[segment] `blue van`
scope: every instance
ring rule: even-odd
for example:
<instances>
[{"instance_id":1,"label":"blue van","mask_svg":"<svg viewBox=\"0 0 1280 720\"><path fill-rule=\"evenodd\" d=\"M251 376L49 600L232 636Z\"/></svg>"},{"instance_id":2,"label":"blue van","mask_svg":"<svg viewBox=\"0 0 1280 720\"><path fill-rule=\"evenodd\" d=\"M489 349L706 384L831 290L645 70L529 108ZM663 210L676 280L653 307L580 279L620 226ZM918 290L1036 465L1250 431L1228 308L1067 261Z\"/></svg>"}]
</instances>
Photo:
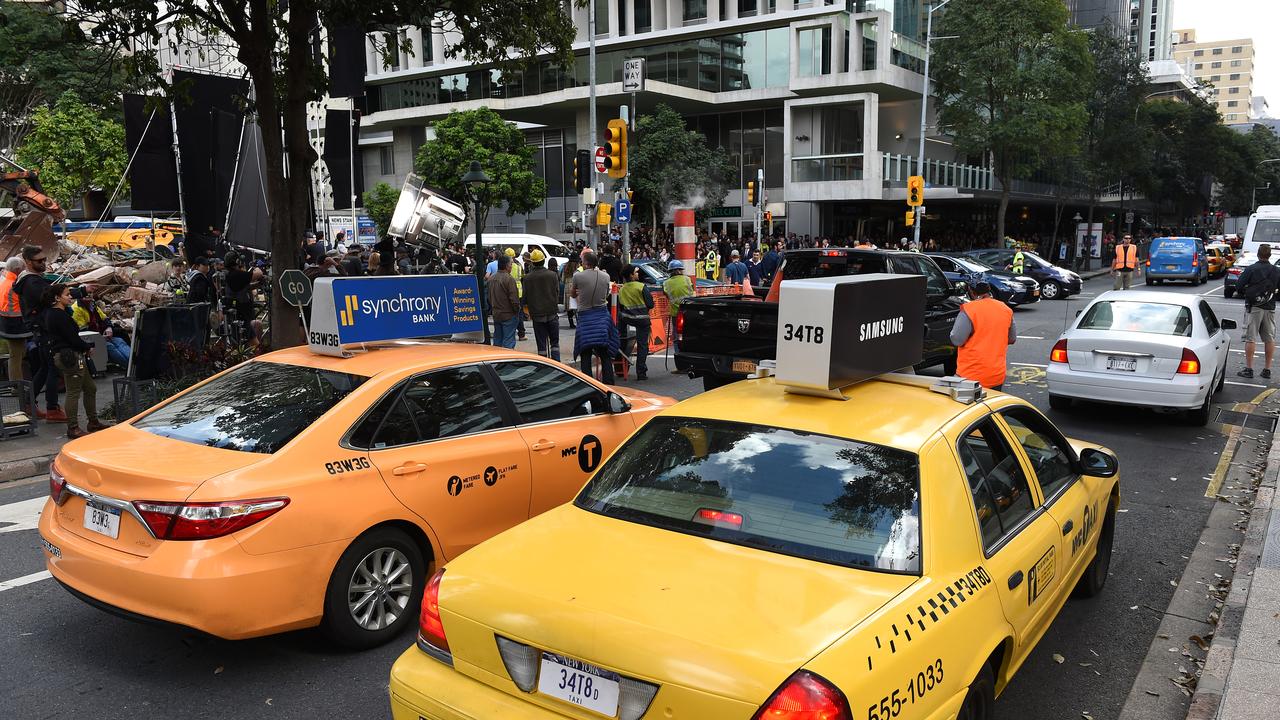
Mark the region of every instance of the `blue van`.
<instances>
[{"instance_id":1,"label":"blue van","mask_svg":"<svg viewBox=\"0 0 1280 720\"><path fill-rule=\"evenodd\" d=\"M1193 284L1205 284L1208 280L1208 265L1205 244L1201 239L1193 237L1158 237L1151 240L1147 263L1145 283L1149 285L1157 285L1166 280L1187 280Z\"/></svg>"}]
</instances>

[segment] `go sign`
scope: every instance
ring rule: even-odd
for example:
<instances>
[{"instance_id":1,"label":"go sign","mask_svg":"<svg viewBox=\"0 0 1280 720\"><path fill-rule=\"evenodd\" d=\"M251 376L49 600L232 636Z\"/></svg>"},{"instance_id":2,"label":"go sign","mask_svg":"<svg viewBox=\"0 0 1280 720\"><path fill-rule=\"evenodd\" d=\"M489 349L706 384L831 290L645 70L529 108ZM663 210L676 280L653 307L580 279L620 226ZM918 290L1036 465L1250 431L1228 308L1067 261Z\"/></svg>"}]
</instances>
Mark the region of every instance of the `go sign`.
<instances>
[{"instance_id":1,"label":"go sign","mask_svg":"<svg viewBox=\"0 0 1280 720\"><path fill-rule=\"evenodd\" d=\"M302 307L310 303L312 298L312 284L310 280L301 270L290 269L284 271L279 280L280 291L283 298L290 305Z\"/></svg>"}]
</instances>

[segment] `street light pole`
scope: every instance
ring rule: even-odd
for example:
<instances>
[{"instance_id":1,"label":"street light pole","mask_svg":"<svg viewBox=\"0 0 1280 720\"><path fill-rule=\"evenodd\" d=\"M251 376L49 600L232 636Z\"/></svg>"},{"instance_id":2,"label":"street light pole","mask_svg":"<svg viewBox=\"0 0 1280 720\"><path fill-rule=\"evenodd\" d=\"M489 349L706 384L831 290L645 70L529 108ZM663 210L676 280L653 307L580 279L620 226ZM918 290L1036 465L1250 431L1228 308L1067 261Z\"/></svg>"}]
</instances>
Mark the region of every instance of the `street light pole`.
<instances>
[{"instance_id":1,"label":"street light pole","mask_svg":"<svg viewBox=\"0 0 1280 720\"><path fill-rule=\"evenodd\" d=\"M591 179L590 185L594 192L596 185L595 156L597 144L597 99L596 76L596 31L595 0L587 0L588 12L589 58L589 134L590 156L588 174ZM596 250L595 234L588 235L588 244L592 250ZM584 203L584 216L588 209Z\"/></svg>"},{"instance_id":2,"label":"street light pole","mask_svg":"<svg viewBox=\"0 0 1280 720\"><path fill-rule=\"evenodd\" d=\"M927 107L929 94L932 29L932 23L933 13L948 4L951 0L943 0L943 2L929 7L927 11L927 25L924 54L925 58L920 120L920 131L917 168L919 176L924 177L925 137L927 130ZM923 213L917 213L914 222L914 239L916 248L921 248L921 229L923 218Z\"/></svg>"},{"instance_id":3,"label":"street light pole","mask_svg":"<svg viewBox=\"0 0 1280 720\"><path fill-rule=\"evenodd\" d=\"M491 344L492 338L488 320L489 316L485 283L486 254L483 246L481 217L482 213L482 195L485 187L492 180L483 170L479 162L472 160L468 171L460 180L469 188L473 203L473 221L475 229L475 270L483 330L484 344Z\"/></svg>"}]
</instances>

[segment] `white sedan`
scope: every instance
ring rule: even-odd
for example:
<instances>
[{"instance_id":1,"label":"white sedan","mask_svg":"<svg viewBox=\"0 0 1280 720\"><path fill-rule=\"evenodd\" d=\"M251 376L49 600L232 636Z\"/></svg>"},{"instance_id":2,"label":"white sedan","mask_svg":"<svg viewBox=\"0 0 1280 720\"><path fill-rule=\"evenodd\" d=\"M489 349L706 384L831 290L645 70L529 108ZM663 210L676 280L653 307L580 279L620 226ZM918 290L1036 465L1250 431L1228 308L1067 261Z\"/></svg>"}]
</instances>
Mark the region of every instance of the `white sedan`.
<instances>
[{"instance_id":1,"label":"white sedan","mask_svg":"<svg viewBox=\"0 0 1280 720\"><path fill-rule=\"evenodd\" d=\"M1047 373L1051 408L1062 410L1069 408L1074 398L1107 403L1187 410L1188 420L1197 425L1207 424L1212 395L1223 387L1230 342L1227 330L1236 328L1235 320L1219 320L1209 304L1198 296L1146 291L1109 291L1094 299L1059 338L1051 352Z\"/></svg>"}]
</instances>

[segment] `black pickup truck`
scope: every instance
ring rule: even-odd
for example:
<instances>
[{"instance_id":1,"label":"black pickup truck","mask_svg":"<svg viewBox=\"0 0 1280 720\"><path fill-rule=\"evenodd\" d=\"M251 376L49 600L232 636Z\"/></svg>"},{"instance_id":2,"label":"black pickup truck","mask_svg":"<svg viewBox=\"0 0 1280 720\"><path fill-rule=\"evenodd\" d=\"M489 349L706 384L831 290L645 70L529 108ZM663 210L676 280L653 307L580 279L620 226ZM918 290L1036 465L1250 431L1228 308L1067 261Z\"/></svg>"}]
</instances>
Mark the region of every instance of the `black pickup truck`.
<instances>
[{"instance_id":1,"label":"black pickup truck","mask_svg":"<svg viewBox=\"0 0 1280 720\"><path fill-rule=\"evenodd\" d=\"M777 304L737 296L705 296L686 299L682 304L676 326L678 344L675 359L677 369L702 379L706 390L745 378L755 370L759 361L776 358ZM948 338L961 304L958 297L963 291L952 285L933 261L919 253L847 248L790 250L785 254L784 278L790 280L877 273L925 275L927 282L923 359L916 369L942 364L945 374L955 374L956 350Z\"/></svg>"}]
</instances>

